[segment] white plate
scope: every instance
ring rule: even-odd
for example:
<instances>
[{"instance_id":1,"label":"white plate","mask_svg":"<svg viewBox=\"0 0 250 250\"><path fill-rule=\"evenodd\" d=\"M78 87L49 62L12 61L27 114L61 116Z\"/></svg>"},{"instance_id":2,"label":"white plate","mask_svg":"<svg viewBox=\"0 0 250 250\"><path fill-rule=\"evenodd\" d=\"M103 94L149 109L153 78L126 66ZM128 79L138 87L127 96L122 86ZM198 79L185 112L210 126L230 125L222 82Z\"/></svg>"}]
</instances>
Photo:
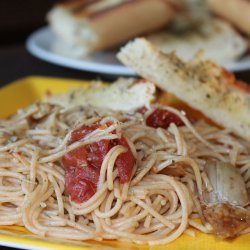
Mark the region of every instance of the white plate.
<instances>
[{"instance_id":1,"label":"white plate","mask_svg":"<svg viewBox=\"0 0 250 250\"><path fill-rule=\"evenodd\" d=\"M35 56L45 61L59 65L80 70L116 75L124 75L131 76L135 75L135 72L122 65L116 58L116 51L111 51L95 53L87 57L79 59L73 58L68 55L70 54L62 53L62 51L66 51L68 50L63 50L64 46L66 49L67 45L62 41L58 40L56 36L49 27L45 27L38 30L31 34L27 40L26 46L29 52ZM245 70L250 69L250 55L248 55L236 62L229 65L224 65L228 70L236 72ZM55 48L57 48L60 47L60 52L55 53Z\"/></svg>"}]
</instances>

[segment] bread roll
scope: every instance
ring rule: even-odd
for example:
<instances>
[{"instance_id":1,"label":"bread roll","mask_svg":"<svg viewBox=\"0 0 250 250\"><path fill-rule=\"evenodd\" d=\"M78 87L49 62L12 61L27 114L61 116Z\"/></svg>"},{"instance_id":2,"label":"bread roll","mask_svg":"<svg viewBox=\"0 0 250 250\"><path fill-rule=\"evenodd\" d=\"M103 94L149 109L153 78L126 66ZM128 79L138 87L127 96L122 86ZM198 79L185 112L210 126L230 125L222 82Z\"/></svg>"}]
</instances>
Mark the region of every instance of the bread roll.
<instances>
[{"instance_id":1,"label":"bread roll","mask_svg":"<svg viewBox=\"0 0 250 250\"><path fill-rule=\"evenodd\" d=\"M207 0L208 5L211 10L218 15L226 19L236 26L238 29L247 34L250 35L250 1L248 0Z\"/></svg>"},{"instance_id":2,"label":"bread roll","mask_svg":"<svg viewBox=\"0 0 250 250\"><path fill-rule=\"evenodd\" d=\"M82 54L84 55L92 52L110 48L141 34L147 33L163 27L169 22L175 13L173 0L115 0L87 1L79 0L77 1L72 1L63 4L57 5L52 9L48 15L49 22L53 30L63 39L67 42L73 44L80 45L83 47Z\"/></svg>"}]
</instances>

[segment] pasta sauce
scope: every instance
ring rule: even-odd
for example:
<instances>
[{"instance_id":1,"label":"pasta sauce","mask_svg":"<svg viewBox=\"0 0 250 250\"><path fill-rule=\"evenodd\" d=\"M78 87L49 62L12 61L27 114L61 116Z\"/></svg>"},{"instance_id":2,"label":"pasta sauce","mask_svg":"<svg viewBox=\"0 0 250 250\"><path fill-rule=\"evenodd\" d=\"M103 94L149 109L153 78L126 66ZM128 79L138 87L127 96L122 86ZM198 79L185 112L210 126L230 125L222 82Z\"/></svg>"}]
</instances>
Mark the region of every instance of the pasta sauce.
<instances>
[{"instance_id":1,"label":"pasta sauce","mask_svg":"<svg viewBox=\"0 0 250 250\"><path fill-rule=\"evenodd\" d=\"M118 156L116 160L115 164L118 170L118 175L121 183L125 183L129 181L131 177L133 165L134 165L135 161L134 157L125 138L121 137L120 139L110 140L101 140L88 145L79 147L67 153L63 156L62 160L65 170L65 190L70 196L73 201L80 203L86 201L94 195L96 191L99 178L100 171L102 164L104 158L111 148L116 145L120 145L126 148L127 151ZM84 138L88 134L101 127L98 123L90 126L83 126L73 132L69 141L69 144Z\"/></svg>"},{"instance_id":2,"label":"pasta sauce","mask_svg":"<svg viewBox=\"0 0 250 250\"><path fill-rule=\"evenodd\" d=\"M173 123L177 126L181 126L184 125L184 124L180 118L174 114L166 110L161 109L157 109L147 118L146 122L148 126L155 128L161 127L162 128L168 128L171 123Z\"/></svg>"},{"instance_id":3,"label":"pasta sauce","mask_svg":"<svg viewBox=\"0 0 250 250\"><path fill-rule=\"evenodd\" d=\"M135 161L134 157L125 138L121 137L120 139L110 140L101 140L88 145L79 147L65 154L62 159L65 170L65 187L66 191L70 196L72 200L78 203L81 203L91 198L96 192L101 167L104 158L111 148L117 145L121 145L127 149L127 151L118 156L114 165L117 167L119 180L123 184L129 181L131 177L132 171ZM179 126L183 125L183 123L179 117L168 111L160 109L156 109L146 120L148 126L156 128L160 127L163 128L167 128L172 122ZM75 130L71 135L69 142L69 144L84 138L88 134L101 127L100 124L97 123L90 126L83 126ZM140 113L144 113L147 109L142 109ZM105 125L109 127L109 124Z\"/></svg>"},{"instance_id":4,"label":"pasta sauce","mask_svg":"<svg viewBox=\"0 0 250 250\"><path fill-rule=\"evenodd\" d=\"M120 139L110 140L101 140L88 145L79 147L69 152L63 156L62 160L65 170L65 187L66 191L70 196L72 200L78 203L81 203L91 198L96 192L101 167L104 158L111 148L117 145L121 145L127 149L127 151L119 155L116 160L115 165L118 171L118 176L122 185L131 179L132 170L135 160L133 155L125 138L121 137ZM178 127L184 124L179 117L168 111L160 109L156 109L147 119L146 122L148 126L156 128L160 127L163 128L167 128L171 123L175 123ZM87 135L97 129L101 128L100 124L96 123L89 126L83 126L72 132L69 144L82 139ZM145 113L147 109L143 108L140 113ZM108 127L110 124L106 124Z\"/></svg>"}]
</instances>

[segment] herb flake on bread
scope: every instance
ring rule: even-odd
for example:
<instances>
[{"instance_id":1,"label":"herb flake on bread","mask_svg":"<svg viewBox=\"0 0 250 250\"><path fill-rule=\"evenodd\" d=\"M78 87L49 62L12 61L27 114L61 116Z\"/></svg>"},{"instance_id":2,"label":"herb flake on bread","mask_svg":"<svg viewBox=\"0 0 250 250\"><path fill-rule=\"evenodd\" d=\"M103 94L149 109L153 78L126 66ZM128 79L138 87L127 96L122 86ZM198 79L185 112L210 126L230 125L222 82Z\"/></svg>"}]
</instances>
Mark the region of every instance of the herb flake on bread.
<instances>
[{"instance_id":1,"label":"herb flake on bread","mask_svg":"<svg viewBox=\"0 0 250 250\"><path fill-rule=\"evenodd\" d=\"M145 39L138 38L124 46L118 54L118 59L124 64L146 79L154 83L160 88L173 94L193 108L200 111L221 126L232 129L234 133L250 140L250 88L246 83L236 80L233 74L220 67L211 61L205 60L198 55L186 63L176 56L175 53L165 54L160 51Z\"/></svg>"},{"instance_id":2,"label":"herb flake on bread","mask_svg":"<svg viewBox=\"0 0 250 250\"><path fill-rule=\"evenodd\" d=\"M126 78L119 78L110 85L106 86L101 83L103 82L92 82L90 88L79 88L73 89L65 93L57 95L49 96L44 101L53 104L59 105L67 109L73 108L79 106L91 106L95 107L120 111L128 111L141 108L145 106L149 106L151 102L155 99L155 85L147 80L139 80L132 78L124 79Z\"/></svg>"}]
</instances>

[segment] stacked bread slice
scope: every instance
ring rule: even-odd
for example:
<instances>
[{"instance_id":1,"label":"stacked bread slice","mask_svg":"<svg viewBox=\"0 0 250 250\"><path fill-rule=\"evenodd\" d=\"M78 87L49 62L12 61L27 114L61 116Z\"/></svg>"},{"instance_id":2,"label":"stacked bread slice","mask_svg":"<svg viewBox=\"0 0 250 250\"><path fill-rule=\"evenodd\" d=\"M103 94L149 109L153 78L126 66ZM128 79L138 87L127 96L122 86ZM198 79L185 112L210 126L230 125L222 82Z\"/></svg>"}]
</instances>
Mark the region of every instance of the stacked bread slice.
<instances>
[{"instance_id":1,"label":"stacked bread slice","mask_svg":"<svg viewBox=\"0 0 250 250\"><path fill-rule=\"evenodd\" d=\"M144 78L154 83L160 88L173 94L185 102L192 107L200 111L218 124L224 127L229 128L235 133L245 138L250 139L250 86L241 81L237 81L232 74L210 61L204 60L198 56L186 63L177 57L174 53L168 54L164 54L151 44L144 39L138 39L127 44L119 53L118 57L122 63L131 68Z\"/></svg>"}]
</instances>

